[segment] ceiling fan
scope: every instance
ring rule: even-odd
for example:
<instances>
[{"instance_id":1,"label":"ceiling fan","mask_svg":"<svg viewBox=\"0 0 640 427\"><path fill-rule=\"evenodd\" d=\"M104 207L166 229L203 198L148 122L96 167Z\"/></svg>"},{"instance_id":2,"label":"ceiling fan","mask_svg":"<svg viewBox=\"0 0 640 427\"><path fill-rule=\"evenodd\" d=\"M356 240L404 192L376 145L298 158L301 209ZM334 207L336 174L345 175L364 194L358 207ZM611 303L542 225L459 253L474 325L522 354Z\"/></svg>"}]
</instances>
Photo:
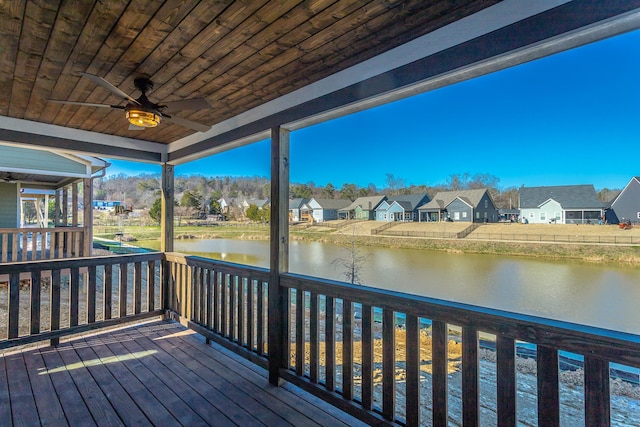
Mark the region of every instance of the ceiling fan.
<instances>
[{"instance_id":1,"label":"ceiling fan","mask_svg":"<svg viewBox=\"0 0 640 427\"><path fill-rule=\"evenodd\" d=\"M81 72L82 76L92 81L96 84L108 90L117 96L128 102L125 106L58 100L47 100L55 103L120 109L125 111L125 115L130 124L129 130L142 130L149 127L156 127L162 119L197 131L204 132L208 131L211 127L199 123L168 114L170 112L185 110L198 110L211 108L210 102L203 98L198 98L167 102L160 104L152 103L145 94L153 88L153 83L148 76L142 76L135 78L134 85L142 94L136 99L128 95L101 77Z\"/></svg>"}]
</instances>

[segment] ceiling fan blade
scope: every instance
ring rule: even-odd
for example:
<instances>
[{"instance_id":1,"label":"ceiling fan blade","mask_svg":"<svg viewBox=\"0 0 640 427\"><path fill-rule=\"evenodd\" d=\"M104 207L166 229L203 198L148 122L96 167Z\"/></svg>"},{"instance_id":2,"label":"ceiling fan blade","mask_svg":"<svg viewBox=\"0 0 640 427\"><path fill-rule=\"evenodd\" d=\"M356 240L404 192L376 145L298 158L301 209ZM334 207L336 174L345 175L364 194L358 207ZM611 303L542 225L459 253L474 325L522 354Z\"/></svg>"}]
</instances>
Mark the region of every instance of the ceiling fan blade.
<instances>
[{"instance_id":1,"label":"ceiling fan blade","mask_svg":"<svg viewBox=\"0 0 640 427\"><path fill-rule=\"evenodd\" d=\"M48 102L63 104L77 105L81 106L100 107L109 108L124 109L124 107L122 106L117 106L105 104L90 103L80 102L71 101L59 100L53 100L49 99Z\"/></svg>"},{"instance_id":2,"label":"ceiling fan blade","mask_svg":"<svg viewBox=\"0 0 640 427\"><path fill-rule=\"evenodd\" d=\"M81 75L89 79L98 85L108 90L114 94L133 103L140 105L136 99L125 93L104 79L98 76L93 75L86 73L81 73Z\"/></svg>"},{"instance_id":3,"label":"ceiling fan blade","mask_svg":"<svg viewBox=\"0 0 640 427\"><path fill-rule=\"evenodd\" d=\"M208 109L212 107L208 100L204 98L193 98L195 99L190 99L175 101L171 101L161 104L166 107L168 111L173 112L185 110L197 110Z\"/></svg>"},{"instance_id":4,"label":"ceiling fan blade","mask_svg":"<svg viewBox=\"0 0 640 427\"><path fill-rule=\"evenodd\" d=\"M166 115L162 115L163 120L167 120L168 121L182 126L191 129L202 132L206 132L210 130L210 126L205 125L192 121L178 117Z\"/></svg>"},{"instance_id":5,"label":"ceiling fan blade","mask_svg":"<svg viewBox=\"0 0 640 427\"><path fill-rule=\"evenodd\" d=\"M144 127L138 126L131 124L130 124L128 128L128 130L138 131L143 130L146 128Z\"/></svg>"}]
</instances>

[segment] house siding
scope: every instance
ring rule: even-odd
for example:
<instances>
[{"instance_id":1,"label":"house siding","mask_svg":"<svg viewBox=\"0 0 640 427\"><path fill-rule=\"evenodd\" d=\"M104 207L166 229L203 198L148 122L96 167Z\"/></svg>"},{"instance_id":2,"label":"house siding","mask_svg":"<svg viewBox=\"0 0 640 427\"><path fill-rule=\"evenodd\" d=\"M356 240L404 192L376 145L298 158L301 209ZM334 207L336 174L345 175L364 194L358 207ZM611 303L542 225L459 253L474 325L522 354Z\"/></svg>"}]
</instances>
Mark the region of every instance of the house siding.
<instances>
[{"instance_id":1,"label":"house siding","mask_svg":"<svg viewBox=\"0 0 640 427\"><path fill-rule=\"evenodd\" d=\"M634 223L640 223L640 182L634 178L618 196L611 205L612 210L614 211L615 215L607 214L607 221L611 223L623 222L630 221Z\"/></svg>"},{"instance_id":2,"label":"house siding","mask_svg":"<svg viewBox=\"0 0 640 427\"><path fill-rule=\"evenodd\" d=\"M559 216L557 223L563 223L564 221L562 206L557 202L553 200L550 200L536 209L521 209L521 218L526 218L529 223L536 224L548 224L553 219Z\"/></svg>"},{"instance_id":3,"label":"house siding","mask_svg":"<svg viewBox=\"0 0 640 427\"><path fill-rule=\"evenodd\" d=\"M485 193L475 210L476 214L476 221L496 222L499 220L499 216L498 211L490 197L488 193Z\"/></svg>"},{"instance_id":4,"label":"house siding","mask_svg":"<svg viewBox=\"0 0 640 427\"><path fill-rule=\"evenodd\" d=\"M449 218L457 222L473 222L473 210L470 206L459 199L455 199L447 208Z\"/></svg>"},{"instance_id":5,"label":"house siding","mask_svg":"<svg viewBox=\"0 0 640 427\"><path fill-rule=\"evenodd\" d=\"M18 205L19 206L17 184L4 183L0 183L0 228L15 228L19 226L18 219L19 212Z\"/></svg>"},{"instance_id":6,"label":"house siding","mask_svg":"<svg viewBox=\"0 0 640 427\"><path fill-rule=\"evenodd\" d=\"M388 214L389 204L388 202L384 201L385 202L381 203L375 211L375 220L383 222L388 221L392 221Z\"/></svg>"}]
</instances>

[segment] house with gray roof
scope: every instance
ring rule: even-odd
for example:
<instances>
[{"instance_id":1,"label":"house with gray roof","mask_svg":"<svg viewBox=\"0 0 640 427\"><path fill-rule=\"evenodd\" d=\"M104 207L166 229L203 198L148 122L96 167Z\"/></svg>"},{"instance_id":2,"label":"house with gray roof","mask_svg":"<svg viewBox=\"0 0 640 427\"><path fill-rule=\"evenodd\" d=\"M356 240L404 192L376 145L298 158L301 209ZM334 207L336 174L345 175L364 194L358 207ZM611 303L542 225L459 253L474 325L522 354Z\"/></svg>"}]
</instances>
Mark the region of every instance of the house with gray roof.
<instances>
[{"instance_id":1,"label":"house with gray roof","mask_svg":"<svg viewBox=\"0 0 640 427\"><path fill-rule=\"evenodd\" d=\"M340 219L348 219L371 220L375 219L375 210L387 197L383 195L376 196L358 197L355 201L345 208L339 209L338 214Z\"/></svg>"},{"instance_id":2,"label":"house with gray roof","mask_svg":"<svg viewBox=\"0 0 640 427\"><path fill-rule=\"evenodd\" d=\"M301 210L305 203L309 202L309 199L303 198L295 198L289 200L289 222L299 222L302 220L301 214Z\"/></svg>"},{"instance_id":3,"label":"house with gray roof","mask_svg":"<svg viewBox=\"0 0 640 427\"><path fill-rule=\"evenodd\" d=\"M615 224L621 222L631 221L633 223L640 223L640 177L637 176L632 178L629 182L610 204L610 209L607 209L605 215L607 223Z\"/></svg>"},{"instance_id":4,"label":"house with gray roof","mask_svg":"<svg viewBox=\"0 0 640 427\"><path fill-rule=\"evenodd\" d=\"M312 198L301 207L301 218L309 218L313 222L321 222L338 219L338 210L344 208L352 203L350 200L340 199L320 199Z\"/></svg>"},{"instance_id":5,"label":"house with gray roof","mask_svg":"<svg viewBox=\"0 0 640 427\"><path fill-rule=\"evenodd\" d=\"M254 205L260 209L266 209L269 205L270 207L270 200L268 199L246 199L242 201L241 205L244 212L250 207L248 206Z\"/></svg>"},{"instance_id":6,"label":"house with gray roof","mask_svg":"<svg viewBox=\"0 0 640 427\"><path fill-rule=\"evenodd\" d=\"M381 221L385 222L398 221L409 222L418 220L418 207L430 200L426 193L421 193L419 194L415 194L392 196L381 202L375 210L375 217L376 221Z\"/></svg>"},{"instance_id":7,"label":"house with gray roof","mask_svg":"<svg viewBox=\"0 0 640 427\"><path fill-rule=\"evenodd\" d=\"M432 200L418 208L420 214L419 220L424 222L435 221L443 221L447 220L465 222L497 222L499 218L498 210L487 188L479 189L448 191L439 192L434 196Z\"/></svg>"},{"instance_id":8,"label":"house with gray roof","mask_svg":"<svg viewBox=\"0 0 640 427\"><path fill-rule=\"evenodd\" d=\"M597 223L604 214L605 204L599 200L593 185L570 185L564 186L522 187L519 190L519 205L522 220L526 220L530 223L553 223L570 224Z\"/></svg>"}]
</instances>

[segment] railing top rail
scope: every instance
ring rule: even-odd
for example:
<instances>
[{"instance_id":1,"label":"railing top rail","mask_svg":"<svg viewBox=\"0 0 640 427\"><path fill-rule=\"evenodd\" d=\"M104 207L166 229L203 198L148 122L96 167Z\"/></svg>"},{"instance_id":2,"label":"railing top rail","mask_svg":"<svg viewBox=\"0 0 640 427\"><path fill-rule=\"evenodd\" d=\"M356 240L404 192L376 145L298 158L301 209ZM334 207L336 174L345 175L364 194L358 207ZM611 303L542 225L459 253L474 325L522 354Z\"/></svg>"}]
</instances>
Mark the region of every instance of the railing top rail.
<instances>
[{"instance_id":1,"label":"railing top rail","mask_svg":"<svg viewBox=\"0 0 640 427\"><path fill-rule=\"evenodd\" d=\"M613 358L618 362L633 366L640 367L640 335L616 331L595 327L483 307L402 293L290 273L281 275L281 286L302 290L391 310L461 326L475 326L481 331L541 345L609 360Z\"/></svg>"},{"instance_id":2,"label":"railing top rail","mask_svg":"<svg viewBox=\"0 0 640 427\"><path fill-rule=\"evenodd\" d=\"M244 265L225 261L215 260L207 258L177 253L165 253L165 257L168 262L173 262L203 268L213 268L220 271L228 273L239 273L239 275L246 275L246 272L257 279L268 280L270 274L269 269L258 267Z\"/></svg>"},{"instance_id":3,"label":"railing top rail","mask_svg":"<svg viewBox=\"0 0 640 427\"><path fill-rule=\"evenodd\" d=\"M59 270L70 268L97 266L101 265L130 263L162 260L164 256L161 252L149 252L151 253L118 255L97 256L78 258L71 258L43 261L43 260L20 262L16 262L9 264L0 264L0 274L6 274L36 271Z\"/></svg>"}]
</instances>

